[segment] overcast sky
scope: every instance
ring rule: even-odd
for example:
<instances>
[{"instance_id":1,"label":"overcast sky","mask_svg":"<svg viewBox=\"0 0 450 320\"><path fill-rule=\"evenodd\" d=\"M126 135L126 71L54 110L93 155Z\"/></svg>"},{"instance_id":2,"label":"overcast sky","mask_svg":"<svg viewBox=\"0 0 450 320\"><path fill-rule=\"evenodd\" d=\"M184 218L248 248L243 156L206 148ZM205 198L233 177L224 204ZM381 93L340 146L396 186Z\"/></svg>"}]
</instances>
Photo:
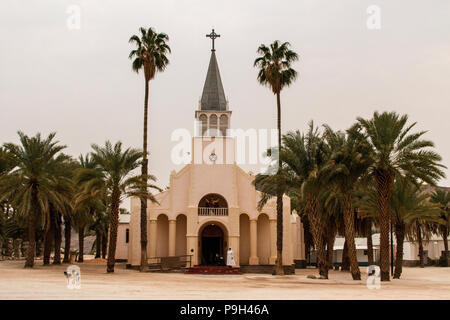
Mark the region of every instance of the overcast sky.
<instances>
[{"instance_id":1,"label":"overcast sky","mask_svg":"<svg viewBox=\"0 0 450 320\"><path fill-rule=\"evenodd\" d=\"M282 93L282 130L305 129L312 118L318 125L327 123L336 129L347 129L358 116L368 117L376 110L391 110L409 114L411 121L418 121L417 130L429 130L426 137L434 141L445 165L450 167L449 128L450 108L450 0L423 1L400 0L308 1L167 1L129 0L125 1L1 0L0 8L0 143L18 141L16 131L21 130L28 134L57 132L57 138L68 147L66 152L75 156L90 151L90 144L121 140L126 146L141 147L144 88L143 74L132 73L128 54L132 47L127 41L141 26L154 28L169 35L172 52L168 69L150 83L150 117L149 124L150 172L157 176L161 187L167 186L170 170L181 168L170 163L170 152L175 143L170 141L170 135L175 128L193 129L194 113L201 95L209 60L211 42L205 36L213 27L221 36L216 42L216 52L225 92L233 112L231 123L232 128L274 128L276 124L276 100L268 89L259 85L253 65L258 45L278 40L289 41L301 59L293 67L299 71L299 79ZM374 4L381 9L381 29L373 30L367 28L367 7ZM81 11L80 30L70 30L67 26L69 5L77 5ZM441 181L440 185L449 185L449 178Z\"/></svg>"}]
</instances>

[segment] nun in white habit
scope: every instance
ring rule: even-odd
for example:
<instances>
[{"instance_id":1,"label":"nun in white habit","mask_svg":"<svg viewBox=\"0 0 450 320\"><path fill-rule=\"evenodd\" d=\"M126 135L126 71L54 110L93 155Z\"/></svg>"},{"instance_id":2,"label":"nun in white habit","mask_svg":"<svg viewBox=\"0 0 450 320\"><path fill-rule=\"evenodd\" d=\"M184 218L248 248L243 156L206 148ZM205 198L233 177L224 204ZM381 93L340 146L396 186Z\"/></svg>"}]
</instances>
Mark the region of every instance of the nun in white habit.
<instances>
[{"instance_id":1,"label":"nun in white habit","mask_svg":"<svg viewBox=\"0 0 450 320\"><path fill-rule=\"evenodd\" d=\"M228 266L232 267L236 265L234 257L234 255L233 251L230 247L227 252L227 266Z\"/></svg>"}]
</instances>

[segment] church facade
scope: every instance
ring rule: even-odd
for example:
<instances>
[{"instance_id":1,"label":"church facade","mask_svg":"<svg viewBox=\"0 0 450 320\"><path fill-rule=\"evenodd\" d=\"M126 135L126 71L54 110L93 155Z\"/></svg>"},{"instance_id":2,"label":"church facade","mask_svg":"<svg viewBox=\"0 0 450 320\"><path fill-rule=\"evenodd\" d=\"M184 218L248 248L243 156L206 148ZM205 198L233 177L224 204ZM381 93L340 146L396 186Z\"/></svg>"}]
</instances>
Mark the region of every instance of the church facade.
<instances>
[{"instance_id":1,"label":"church facade","mask_svg":"<svg viewBox=\"0 0 450 320\"><path fill-rule=\"evenodd\" d=\"M213 47L199 108L194 112L199 124L199 135L192 138L192 161L178 172L172 171L170 175L170 185L168 189L156 195L159 204L149 202L147 211L148 249L148 258L174 256L191 255L193 265L212 265L216 256L226 257L227 249L232 248L237 266L269 266L274 264L276 259L276 199L270 200L261 211L256 210L260 195L253 185L254 175L250 172L246 172L237 165L235 159L235 138L227 136L232 113L225 96L215 52ZM283 196L283 265L292 267L297 260L304 261L303 227L297 214L291 212L289 197ZM131 198L131 215L127 233L128 264L132 266L140 266L140 199Z\"/></svg>"}]
</instances>

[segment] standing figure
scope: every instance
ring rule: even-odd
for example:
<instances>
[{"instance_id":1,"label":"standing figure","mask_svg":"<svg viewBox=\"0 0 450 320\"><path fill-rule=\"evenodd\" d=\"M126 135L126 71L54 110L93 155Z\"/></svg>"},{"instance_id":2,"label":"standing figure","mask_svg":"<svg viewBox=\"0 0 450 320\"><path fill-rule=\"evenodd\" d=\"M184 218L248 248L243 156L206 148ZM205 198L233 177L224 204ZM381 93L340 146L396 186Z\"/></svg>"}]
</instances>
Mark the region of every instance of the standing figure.
<instances>
[{"instance_id":1,"label":"standing figure","mask_svg":"<svg viewBox=\"0 0 450 320\"><path fill-rule=\"evenodd\" d=\"M232 267L236 265L234 257L234 254L231 248L232 247L230 247L227 252L227 266Z\"/></svg>"}]
</instances>

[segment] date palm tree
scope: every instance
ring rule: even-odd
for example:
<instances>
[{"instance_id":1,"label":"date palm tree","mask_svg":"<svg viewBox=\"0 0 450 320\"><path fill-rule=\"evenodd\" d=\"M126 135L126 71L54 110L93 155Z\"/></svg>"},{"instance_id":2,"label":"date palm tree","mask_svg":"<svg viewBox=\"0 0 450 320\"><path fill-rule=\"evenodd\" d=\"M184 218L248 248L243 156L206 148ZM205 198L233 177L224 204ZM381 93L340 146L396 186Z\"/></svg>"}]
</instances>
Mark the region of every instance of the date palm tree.
<instances>
[{"instance_id":1,"label":"date palm tree","mask_svg":"<svg viewBox=\"0 0 450 320\"><path fill-rule=\"evenodd\" d=\"M405 237L410 238L410 234L415 231L417 225L421 225L427 223L435 223L440 221L439 212L439 208L428 201L430 195L425 193L420 193L420 187L404 177L397 177L394 184L393 194L391 200L392 219L396 238L396 250L394 278L399 280L402 273L403 257L403 246Z\"/></svg>"},{"instance_id":2,"label":"date palm tree","mask_svg":"<svg viewBox=\"0 0 450 320\"><path fill-rule=\"evenodd\" d=\"M371 148L372 164L369 168L369 173L374 179L376 188L380 227L380 257L381 281L389 281L389 229L391 215L390 210L390 201L394 185L394 178L398 174L413 178L418 178L434 186L439 178L444 177L444 172L440 169L445 168L440 162L442 158L430 148L434 147L434 143L427 140L422 140L422 136L427 132L423 131L410 133L416 123L408 124L408 115L401 116L394 112L385 112L381 113L375 112L371 119L358 118L358 123L363 129Z\"/></svg>"},{"instance_id":3,"label":"date palm tree","mask_svg":"<svg viewBox=\"0 0 450 320\"><path fill-rule=\"evenodd\" d=\"M402 273L403 257L403 246L405 238L413 239L418 225L424 225L430 223L435 223L440 222L439 212L439 208L428 201L430 195L420 191L420 186L401 176L396 176L390 202L391 219L393 223L396 241L396 252L394 278L399 279ZM376 218L378 214L377 191L375 188L367 188L368 194L359 202L361 215L368 217Z\"/></svg>"},{"instance_id":4,"label":"date palm tree","mask_svg":"<svg viewBox=\"0 0 450 320\"><path fill-rule=\"evenodd\" d=\"M293 132L289 132L283 136L283 144L280 155L283 162L286 179L290 188L296 188L301 194L304 205L304 211L310 224L310 228L317 254L317 263L321 277L328 279L328 265L327 254L325 248L326 242L324 234L327 224L327 215L325 209L321 203L320 199L328 185L327 178L323 169L329 158L329 151L318 131L311 122L307 133L302 135L299 131Z\"/></svg>"},{"instance_id":5,"label":"date palm tree","mask_svg":"<svg viewBox=\"0 0 450 320\"><path fill-rule=\"evenodd\" d=\"M281 43L277 40L268 46L261 44L257 51L260 56L254 61L254 67L259 68L257 79L261 85L268 86L276 97L277 101L277 117L278 139L278 148L281 148L281 108L280 95L283 88L287 87L293 83L297 77L297 72L292 67L292 63L298 60L298 54L289 49L290 45L289 42ZM277 256L275 269L275 273L279 275L284 274L282 263L283 231L282 233L283 219L283 209L282 190L281 186L277 192L277 200L276 204L277 210ZM278 161L278 167L281 171L282 164L280 158Z\"/></svg>"},{"instance_id":6,"label":"date palm tree","mask_svg":"<svg viewBox=\"0 0 450 320\"><path fill-rule=\"evenodd\" d=\"M142 70L144 71L145 88L144 109L143 147L142 173L143 185L147 181L148 169L147 149L148 115L149 81L155 78L157 72L163 72L169 64L169 60L166 55L172 51L166 42L170 39L166 33L157 33L151 28L147 29L140 27L140 36L134 35L130 37L129 42L135 44L137 48L131 51L129 55L129 59L134 59L132 63L132 69L137 73ZM140 270L145 271L148 265L147 258L147 209L146 190L143 190L141 201L141 218L140 224L141 232L140 236L141 242L141 261Z\"/></svg>"},{"instance_id":7,"label":"date palm tree","mask_svg":"<svg viewBox=\"0 0 450 320\"><path fill-rule=\"evenodd\" d=\"M133 171L141 165L141 160L143 153L136 149L128 148L122 151L122 142L117 142L114 146L107 140L104 146L93 144L92 149L91 158L96 167L92 168L82 168L77 174L77 180L81 187L83 194L88 194L90 198L98 195L102 195L106 190L109 206L110 228L108 245L107 266L107 273L114 272L115 256L119 218L119 207L124 197L136 196L140 198L144 196L142 190L152 188L161 189L147 182L151 180L155 180L155 177L148 175L144 186L142 184L142 175L133 175ZM151 192L146 192L146 200L156 201Z\"/></svg>"},{"instance_id":8,"label":"date palm tree","mask_svg":"<svg viewBox=\"0 0 450 320\"><path fill-rule=\"evenodd\" d=\"M51 202L55 206L57 210L63 210L65 202L63 197L59 194L56 187L59 177L57 172L62 164L67 161L67 157L60 152L66 147L59 144L59 142L54 140L55 133L49 134L47 138L42 138L39 133L32 138L19 131L20 145L7 142L4 146L7 152L11 155L14 167L8 174L4 175L0 178L0 201L7 199L16 206L19 215L27 216L28 239L29 244L26 256L25 267L30 268L34 266L34 259L36 251L36 231L40 218L42 222L41 225L45 225L45 221L49 214L49 206Z\"/></svg>"},{"instance_id":9,"label":"date palm tree","mask_svg":"<svg viewBox=\"0 0 450 320\"><path fill-rule=\"evenodd\" d=\"M450 192L438 188L432 193L430 201L440 206L440 210L441 222L439 225L439 232L443 238L444 246L444 250L443 255L446 262L448 258L448 240L450 221Z\"/></svg>"},{"instance_id":10,"label":"date palm tree","mask_svg":"<svg viewBox=\"0 0 450 320\"><path fill-rule=\"evenodd\" d=\"M337 191L337 195L342 207L344 222L344 233L347 246L347 251L350 263L350 269L353 280L361 280L361 276L358 264L355 243L355 212L352 203L352 198L356 185L360 179L366 172L371 163L371 157L369 156L370 147L356 126L349 129L346 133L333 131L329 126L325 125L324 137L330 149L330 159L323 169L328 175L328 179Z\"/></svg>"}]
</instances>

